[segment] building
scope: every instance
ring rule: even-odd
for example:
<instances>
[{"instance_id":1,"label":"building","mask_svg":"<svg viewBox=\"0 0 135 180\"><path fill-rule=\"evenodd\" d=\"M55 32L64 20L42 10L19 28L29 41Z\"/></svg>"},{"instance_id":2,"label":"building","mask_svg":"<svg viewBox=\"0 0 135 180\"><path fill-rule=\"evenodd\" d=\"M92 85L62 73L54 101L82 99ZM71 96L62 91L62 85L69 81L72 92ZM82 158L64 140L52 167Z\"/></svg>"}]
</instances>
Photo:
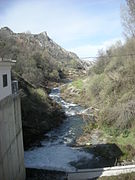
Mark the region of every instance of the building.
<instances>
[{"instance_id":1,"label":"building","mask_svg":"<svg viewBox=\"0 0 135 180\"><path fill-rule=\"evenodd\" d=\"M24 157L23 138L22 135L22 126L21 115L20 98L19 93L12 93L11 72L11 66L14 65L15 61L9 60L4 59L4 60L0 59L0 180L25 180L25 176Z\"/></svg>"},{"instance_id":2,"label":"building","mask_svg":"<svg viewBox=\"0 0 135 180\"><path fill-rule=\"evenodd\" d=\"M3 61L1 57L0 60L0 100L1 100L6 97L12 94L11 79L11 66L16 62L11 60L5 59Z\"/></svg>"}]
</instances>

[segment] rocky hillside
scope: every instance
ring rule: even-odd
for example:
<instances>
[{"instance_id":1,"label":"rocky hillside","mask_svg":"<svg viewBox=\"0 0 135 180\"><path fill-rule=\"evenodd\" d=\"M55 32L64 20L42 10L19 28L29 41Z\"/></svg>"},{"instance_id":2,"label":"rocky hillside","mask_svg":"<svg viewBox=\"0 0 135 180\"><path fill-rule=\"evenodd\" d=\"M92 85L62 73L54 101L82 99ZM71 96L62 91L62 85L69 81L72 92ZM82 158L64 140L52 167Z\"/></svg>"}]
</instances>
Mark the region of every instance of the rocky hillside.
<instances>
[{"instance_id":1,"label":"rocky hillside","mask_svg":"<svg viewBox=\"0 0 135 180\"><path fill-rule=\"evenodd\" d=\"M17 79L19 82L19 88L21 89L22 117L24 144L25 149L36 143L39 140L44 137L44 133L59 125L65 117L64 113L59 105L52 101L49 97L47 92L49 84L60 83L64 77L65 78L69 70L73 69L74 70L83 69L79 59L75 54L67 51L62 48L49 38L46 32L38 34L24 33L15 33L7 27L5 27L0 29L0 57L5 58L10 58L16 60L16 64L14 68L12 73L13 79Z\"/></svg>"},{"instance_id":2,"label":"rocky hillside","mask_svg":"<svg viewBox=\"0 0 135 180\"><path fill-rule=\"evenodd\" d=\"M135 136L135 58L134 54L135 50L135 38L131 38L126 41L124 45L122 43L118 42L108 49L108 51L104 51L100 53L94 66L92 66L86 78L81 78L62 88L62 93L63 97L76 103L82 104L87 107L90 112L86 112L86 116L88 113L88 123L86 127L85 132L91 135L95 130L100 132L99 139L111 143L116 143L121 149L124 154L126 160L130 160L135 158L135 146L134 142Z\"/></svg>"},{"instance_id":3,"label":"rocky hillside","mask_svg":"<svg viewBox=\"0 0 135 180\"><path fill-rule=\"evenodd\" d=\"M80 60L81 65L83 66L85 70L89 71L90 68L95 65L96 61L94 60L90 60L92 59L88 60L90 59L84 59Z\"/></svg>"},{"instance_id":4,"label":"rocky hillside","mask_svg":"<svg viewBox=\"0 0 135 180\"><path fill-rule=\"evenodd\" d=\"M83 67L77 55L73 53L67 51L54 42L47 34L46 32L43 32L39 34L23 33L15 33L8 28L9 27L5 27L0 29L0 56L6 58L11 58L17 60L15 71L21 75L23 77L33 84L39 87L40 86L46 86L47 83L51 81L59 82L62 78L64 78L69 69L73 68L74 69L83 69Z\"/></svg>"},{"instance_id":5,"label":"rocky hillside","mask_svg":"<svg viewBox=\"0 0 135 180\"><path fill-rule=\"evenodd\" d=\"M26 149L34 145L40 145L40 140L42 140L42 138L45 138L44 134L50 130L56 127L62 123L65 117L64 111L62 110L61 106L56 103L49 98L48 94L44 90L40 88L36 88L31 84L20 76L14 72L13 74L12 72L12 77L13 79L17 79L19 83L21 99L22 118L23 136L24 144L24 148Z\"/></svg>"},{"instance_id":6,"label":"rocky hillside","mask_svg":"<svg viewBox=\"0 0 135 180\"><path fill-rule=\"evenodd\" d=\"M11 40L13 41L9 43L11 43L15 42L19 45L23 47L25 46L23 45L30 47L28 48L34 51L35 49L36 53L38 50L46 51L45 50L51 55L51 57L55 58L56 61L60 61L61 63L64 59L66 62L75 59L75 60L79 60L78 56L75 53L66 51L66 50L54 42L47 34L47 32L43 32L39 34L23 33L15 33L7 27L4 27L0 29L0 36L1 46L3 40ZM12 50L12 52L10 52L7 54L3 53L4 56L7 56L11 55L13 59L15 58L16 60L15 54L14 47ZM6 46L6 42L2 45ZM14 43L13 45L15 45ZM14 54L12 54L13 52Z\"/></svg>"}]
</instances>

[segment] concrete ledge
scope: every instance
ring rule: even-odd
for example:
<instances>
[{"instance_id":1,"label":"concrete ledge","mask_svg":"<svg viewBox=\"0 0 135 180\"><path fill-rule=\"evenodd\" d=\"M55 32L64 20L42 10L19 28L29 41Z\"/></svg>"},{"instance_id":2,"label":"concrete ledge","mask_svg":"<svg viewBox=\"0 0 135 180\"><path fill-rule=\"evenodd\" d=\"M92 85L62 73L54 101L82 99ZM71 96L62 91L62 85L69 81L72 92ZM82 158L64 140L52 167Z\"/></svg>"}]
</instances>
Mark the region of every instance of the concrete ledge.
<instances>
[{"instance_id":1,"label":"concrete ledge","mask_svg":"<svg viewBox=\"0 0 135 180\"><path fill-rule=\"evenodd\" d=\"M130 165L126 166L120 166L110 167L102 168L90 169L86 169L78 170L75 172L68 173L68 180L84 180L98 177L107 176L112 176L122 174L128 173L135 172L135 165Z\"/></svg>"}]
</instances>

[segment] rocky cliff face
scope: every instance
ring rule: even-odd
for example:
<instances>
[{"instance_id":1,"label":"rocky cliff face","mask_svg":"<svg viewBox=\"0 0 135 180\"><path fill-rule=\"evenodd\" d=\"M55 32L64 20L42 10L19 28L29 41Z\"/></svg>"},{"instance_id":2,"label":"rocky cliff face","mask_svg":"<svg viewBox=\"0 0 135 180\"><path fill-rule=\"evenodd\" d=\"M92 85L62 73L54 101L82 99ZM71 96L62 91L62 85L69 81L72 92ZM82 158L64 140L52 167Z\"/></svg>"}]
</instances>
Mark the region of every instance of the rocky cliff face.
<instances>
[{"instance_id":1,"label":"rocky cliff face","mask_svg":"<svg viewBox=\"0 0 135 180\"><path fill-rule=\"evenodd\" d=\"M27 53L31 53L33 54L35 52L42 52L42 54L47 54L51 56L51 58L54 58L54 61L62 62L66 64L70 64L69 62L72 60L77 61L79 66L79 58L75 53L69 52L67 51L52 40L47 34L47 32L43 32L39 34L24 33L15 33L7 27L5 27L0 29L0 49L4 49L2 50L9 48L12 52L13 53L6 51L3 55L1 51L0 55L3 56L8 56L8 57L16 59L15 52L16 54L15 50L19 49L19 47ZM13 46L15 47L11 47L11 45ZM29 52L26 51L30 50L29 51Z\"/></svg>"},{"instance_id":2,"label":"rocky cliff face","mask_svg":"<svg viewBox=\"0 0 135 180\"><path fill-rule=\"evenodd\" d=\"M48 49L49 52L51 52L52 56L55 57L55 58L60 60L60 61L65 59L66 60L74 59L79 60L79 58L75 53L69 52L67 51L52 40L47 34L47 32L42 32L42 33L35 35L34 36L34 37L39 44L43 49Z\"/></svg>"}]
</instances>

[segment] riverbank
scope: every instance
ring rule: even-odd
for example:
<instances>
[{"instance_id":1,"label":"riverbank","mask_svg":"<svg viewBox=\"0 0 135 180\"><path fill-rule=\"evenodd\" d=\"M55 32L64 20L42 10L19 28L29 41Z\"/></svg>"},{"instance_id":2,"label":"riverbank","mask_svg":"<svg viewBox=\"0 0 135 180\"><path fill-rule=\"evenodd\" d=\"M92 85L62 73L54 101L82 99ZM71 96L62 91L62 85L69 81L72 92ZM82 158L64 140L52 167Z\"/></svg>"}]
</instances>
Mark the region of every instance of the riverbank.
<instances>
[{"instance_id":1,"label":"riverbank","mask_svg":"<svg viewBox=\"0 0 135 180\"><path fill-rule=\"evenodd\" d=\"M65 114L62 109L61 106L51 100L46 92L42 89L33 89L29 87L26 92L26 88L24 93L21 99L22 115L23 135L24 142L24 146L25 150L31 148L29 147L37 146L41 146L40 141L45 138L45 135L43 135L54 128L58 127L63 121L65 118Z\"/></svg>"},{"instance_id":2,"label":"riverbank","mask_svg":"<svg viewBox=\"0 0 135 180\"><path fill-rule=\"evenodd\" d=\"M59 88L54 88L49 96L56 102L61 105L63 110L65 113L67 117L60 126L45 134L47 138L46 138L42 141L41 142L41 147L36 147L29 150L25 151L24 158L25 156L25 166L29 168L47 169L71 171L75 171L76 167L70 163L81 161L80 160L80 159L84 159L90 162L90 161L93 157L93 155L82 148L72 147L77 137L81 136L82 132L82 129L85 123L82 119L78 114L82 109L81 107L75 104L65 102L60 96L60 93Z\"/></svg>"},{"instance_id":3,"label":"riverbank","mask_svg":"<svg viewBox=\"0 0 135 180\"><path fill-rule=\"evenodd\" d=\"M101 177L97 179L100 180L134 180L135 178L135 173L133 172L134 173L121 174L122 175L107 177L109 176L105 177Z\"/></svg>"},{"instance_id":4,"label":"riverbank","mask_svg":"<svg viewBox=\"0 0 135 180\"><path fill-rule=\"evenodd\" d=\"M61 124L61 126L46 134L47 139L41 140L41 147L34 148L31 150L25 152L25 161L26 167L33 168L53 169L58 170L64 170L68 172L73 171L77 169L81 169L100 168L105 167L112 166L116 165L116 162L122 154L119 148L115 144L103 143L101 140L100 144L97 142L99 134L93 133L93 144L88 143L80 144L85 140L81 140L77 145L77 140L82 137L83 132L83 128L86 124L83 120L79 113L83 111L83 108L76 104L66 102L60 97L60 93L59 88L54 88L49 96L53 99L58 103L61 104L67 116L66 120ZM87 142L89 140L87 136Z\"/></svg>"},{"instance_id":5,"label":"riverbank","mask_svg":"<svg viewBox=\"0 0 135 180\"><path fill-rule=\"evenodd\" d=\"M48 94L52 91L49 89L38 88L33 85L17 74L13 73L14 78L18 80L19 84L21 100L22 120L23 135L24 145L24 149L26 150L32 147L41 146L41 145L40 141L44 139L45 135L44 134L53 129L57 127L62 123L65 118L65 114L62 109L62 107L51 99Z\"/></svg>"},{"instance_id":6,"label":"riverbank","mask_svg":"<svg viewBox=\"0 0 135 180\"><path fill-rule=\"evenodd\" d=\"M25 154L25 158L29 161L27 161L30 166L37 167L43 166L42 168L46 169L50 167L53 169L62 169L65 163L69 163L68 168L71 166L77 168L75 169L80 169L101 168L105 167L118 165L119 160L123 155L123 153L119 147L114 143L108 143L105 139L103 143L103 140L98 137L102 137L102 133L94 129L91 134L91 135L85 131L85 135L73 140L74 134L74 130L72 133L72 130L67 128L68 123L71 123L71 127L73 128L73 122L76 130L77 129L80 131L76 125L79 117L79 113L83 110L78 106L72 103L71 104L63 101L60 97L60 93L58 88L54 88L54 89L50 95L51 98L53 98L58 102L63 104L65 108L65 112L69 115L70 119L64 122L61 127L52 132L46 135L49 137L41 143L42 147L39 147L32 150ZM62 180L66 178L66 174L64 174L58 171L39 170L35 169L30 169L28 175L29 180L36 180L40 178L43 179L46 177L46 179L62 179ZM57 167L58 163L60 165L62 162L62 166ZM81 158L75 159L76 155ZM119 164L120 166L125 164ZM33 158L33 162L31 161ZM55 149L55 154L54 152Z\"/></svg>"},{"instance_id":7,"label":"riverbank","mask_svg":"<svg viewBox=\"0 0 135 180\"><path fill-rule=\"evenodd\" d=\"M80 79L67 85L61 87L61 95L63 99L67 99L70 102L76 103L81 105L86 108L86 116L83 115L84 119L87 123L84 129L84 131L83 135L76 140L76 145L79 146L88 146L102 144L111 144L115 143L120 149L122 153L121 157L118 158L116 164L120 165L133 164L135 163L135 155L134 136L134 132L133 128L131 132L127 130L128 131L119 132L119 130L112 128L114 127L105 126L103 123L101 126L98 116L99 116L99 112L98 105L94 105L93 107L90 107L89 99L86 99L85 90L84 86L86 79ZM104 155L104 154L101 149L101 156Z\"/></svg>"}]
</instances>

